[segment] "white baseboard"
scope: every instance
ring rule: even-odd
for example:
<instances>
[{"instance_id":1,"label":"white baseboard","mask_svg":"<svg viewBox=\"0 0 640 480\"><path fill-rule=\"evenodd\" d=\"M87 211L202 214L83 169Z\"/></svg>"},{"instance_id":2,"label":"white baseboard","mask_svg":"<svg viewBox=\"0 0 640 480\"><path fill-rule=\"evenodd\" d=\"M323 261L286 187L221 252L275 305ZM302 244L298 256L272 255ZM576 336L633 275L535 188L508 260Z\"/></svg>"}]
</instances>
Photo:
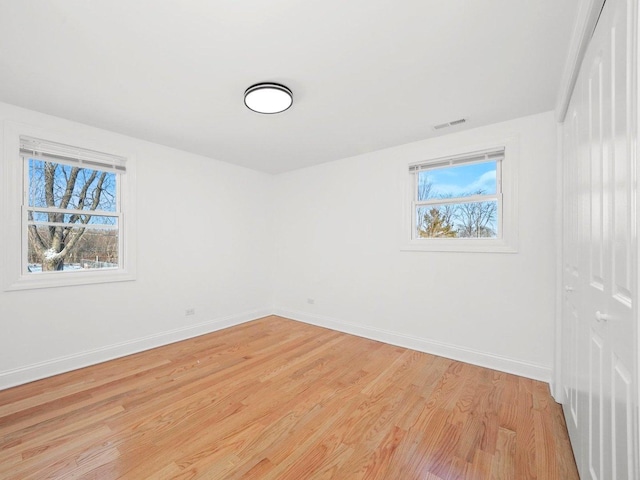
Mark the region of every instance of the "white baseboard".
<instances>
[{"instance_id":1,"label":"white baseboard","mask_svg":"<svg viewBox=\"0 0 640 480\"><path fill-rule=\"evenodd\" d=\"M14 369L0 372L0 390L118 358L212 332L237 325L273 314L294 320L354 335L485 367L546 382L551 381L551 368L540 365L427 339L311 314L280 308L270 309L266 308L224 317L186 327L70 355Z\"/></svg>"},{"instance_id":2,"label":"white baseboard","mask_svg":"<svg viewBox=\"0 0 640 480\"><path fill-rule=\"evenodd\" d=\"M552 371L550 367L501 356L441 342L367 326L359 325L330 318L281 308L275 308L273 314L299 321L386 343L403 347L460 361L549 383L552 377Z\"/></svg>"},{"instance_id":3,"label":"white baseboard","mask_svg":"<svg viewBox=\"0 0 640 480\"><path fill-rule=\"evenodd\" d=\"M216 331L270 315L273 309L259 309L239 314L220 318L205 322L128 341L70 355L10 370L0 372L0 390L92 365L154 348Z\"/></svg>"}]
</instances>

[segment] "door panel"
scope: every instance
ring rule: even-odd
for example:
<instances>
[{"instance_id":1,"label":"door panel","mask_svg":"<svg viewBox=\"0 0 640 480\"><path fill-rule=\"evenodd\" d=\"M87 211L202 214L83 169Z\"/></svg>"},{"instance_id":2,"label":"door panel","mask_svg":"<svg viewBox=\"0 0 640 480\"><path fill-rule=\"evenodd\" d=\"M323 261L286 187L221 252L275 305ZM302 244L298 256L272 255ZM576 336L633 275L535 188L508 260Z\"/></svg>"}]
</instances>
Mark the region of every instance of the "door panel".
<instances>
[{"instance_id":1,"label":"door panel","mask_svg":"<svg viewBox=\"0 0 640 480\"><path fill-rule=\"evenodd\" d=\"M625 439L625 443L613 442L614 469L612 478L619 480L633 479L633 462L634 456L631 450L633 443L633 436L632 391L632 378L630 373L620 361L618 357L614 355L613 368L613 388L612 419L611 423L613 429L612 438L621 438Z\"/></svg>"},{"instance_id":2,"label":"door panel","mask_svg":"<svg viewBox=\"0 0 640 480\"><path fill-rule=\"evenodd\" d=\"M612 181L611 196L613 214L612 219L613 253L613 295L631 308L632 286L631 266L633 259L631 248L633 244L632 230L634 210L632 204L632 190L630 182L632 175L631 146L632 136L627 133L633 125L629 118L629 109L624 107L632 100L633 96L629 90L633 83L629 66L633 63L632 55L633 51L627 43L628 37L629 2L623 2L623 6L616 9L612 28L613 48L613 64L617 66L615 71L613 91L615 95L611 104L613 109L612 122L613 142L612 146L611 177Z\"/></svg>"},{"instance_id":3,"label":"door panel","mask_svg":"<svg viewBox=\"0 0 640 480\"><path fill-rule=\"evenodd\" d=\"M603 151L601 115L602 111L602 52L598 52L598 55L593 63L588 82L588 116L591 171L590 198L591 202L590 217L591 234L589 244L590 257L589 276L591 286L601 291L604 287L603 254L603 186L602 161Z\"/></svg>"},{"instance_id":4,"label":"door panel","mask_svg":"<svg viewBox=\"0 0 640 480\"><path fill-rule=\"evenodd\" d=\"M573 351L570 360L570 389L569 402L571 413L572 426L574 430L578 428L578 374L579 376L578 368L579 322L577 310L573 309L571 316L571 328L569 336L569 341Z\"/></svg>"},{"instance_id":5,"label":"door panel","mask_svg":"<svg viewBox=\"0 0 640 480\"><path fill-rule=\"evenodd\" d=\"M584 366L588 361L588 342L587 331L582 327L583 321L580 307L584 293L582 286L586 281L586 270L583 259L589 255L587 250L590 234L587 222L589 207L589 172L584 166L584 158L588 156L588 133L586 116L584 116L586 91L584 82L579 82L575 87L563 133L563 156L564 160L563 175L565 182L563 192L563 237L563 320L561 334L564 341L562 352L563 365L562 372L567 402L564 407L567 426L572 443L575 452L587 452L587 438L579 433L587 427L588 401L586 395L588 388L588 380Z\"/></svg>"},{"instance_id":6,"label":"door panel","mask_svg":"<svg viewBox=\"0 0 640 480\"><path fill-rule=\"evenodd\" d=\"M588 410L589 414L588 422L589 428L589 452L588 456L590 477L594 480L599 480L603 479L603 418L602 390L603 386L603 340L594 332L592 332L590 345L589 380Z\"/></svg>"}]
</instances>

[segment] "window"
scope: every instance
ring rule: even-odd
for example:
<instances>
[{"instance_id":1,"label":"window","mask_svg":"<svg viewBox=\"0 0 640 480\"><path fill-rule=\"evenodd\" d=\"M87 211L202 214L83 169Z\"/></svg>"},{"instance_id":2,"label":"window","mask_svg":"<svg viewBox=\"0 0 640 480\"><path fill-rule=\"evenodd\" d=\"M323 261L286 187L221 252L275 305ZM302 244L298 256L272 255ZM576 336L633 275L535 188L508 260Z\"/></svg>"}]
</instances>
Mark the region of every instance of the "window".
<instances>
[{"instance_id":1,"label":"window","mask_svg":"<svg viewBox=\"0 0 640 480\"><path fill-rule=\"evenodd\" d=\"M513 214L515 210L513 163L506 168L507 148L503 145L489 149L438 158L409 165L408 169L410 198L408 221L405 226L409 231L408 250L473 251L498 252L514 251ZM511 148L508 162L512 162L515 153ZM509 174L506 180L505 171Z\"/></svg>"},{"instance_id":2,"label":"window","mask_svg":"<svg viewBox=\"0 0 640 480\"><path fill-rule=\"evenodd\" d=\"M414 214L415 218L414 238L499 238L502 197L500 175L504 151L500 151L414 166L410 168L414 178L415 188Z\"/></svg>"},{"instance_id":3,"label":"window","mask_svg":"<svg viewBox=\"0 0 640 480\"><path fill-rule=\"evenodd\" d=\"M125 209L131 206L131 183L128 160L124 157L26 135L17 135L13 143L15 150L6 148L5 154L11 166L4 171L19 181L20 189L8 189L7 215L19 221L7 223L12 226L4 241L6 270L5 285L6 290L107 282L133 279L134 268L132 254L133 230L131 221L125 223Z\"/></svg>"},{"instance_id":4,"label":"window","mask_svg":"<svg viewBox=\"0 0 640 480\"><path fill-rule=\"evenodd\" d=\"M97 157L96 153L27 137L20 137L20 154L24 163L24 194L22 230L23 242L27 247L23 274L41 274L47 272L68 272L80 270L109 268L116 269L121 267L120 256L121 203L119 192L119 178L126 172L125 159L103 155Z\"/></svg>"}]
</instances>

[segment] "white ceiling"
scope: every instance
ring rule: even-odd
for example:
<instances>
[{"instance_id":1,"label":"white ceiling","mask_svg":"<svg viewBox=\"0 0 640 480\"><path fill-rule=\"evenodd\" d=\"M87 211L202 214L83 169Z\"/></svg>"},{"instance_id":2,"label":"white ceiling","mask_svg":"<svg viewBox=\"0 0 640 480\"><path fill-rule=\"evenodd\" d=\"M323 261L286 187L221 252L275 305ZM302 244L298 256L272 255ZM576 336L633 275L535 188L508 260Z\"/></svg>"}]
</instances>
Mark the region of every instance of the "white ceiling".
<instances>
[{"instance_id":1,"label":"white ceiling","mask_svg":"<svg viewBox=\"0 0 640 480\"><path fill-rule=\"evenodd\" d=\"M0 0L0 101L17 105L266 172L281 172L435 136L432 125L468 116L468 124L438 131L438 135L553 109L580 0L90 0ZM283 83L294 91L294 107L279 115L258 115L243 105L244 89L262 80Z\"/></svg>"}]
</instances>

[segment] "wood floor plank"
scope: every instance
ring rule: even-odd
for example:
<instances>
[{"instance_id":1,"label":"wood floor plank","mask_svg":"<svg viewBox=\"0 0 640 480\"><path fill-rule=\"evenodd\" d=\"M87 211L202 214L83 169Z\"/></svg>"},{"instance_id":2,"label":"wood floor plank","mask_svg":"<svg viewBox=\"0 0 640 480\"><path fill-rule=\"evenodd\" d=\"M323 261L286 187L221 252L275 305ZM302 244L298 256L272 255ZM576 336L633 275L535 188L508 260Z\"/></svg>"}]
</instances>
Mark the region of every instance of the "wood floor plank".
<instances>
[{"instance_id":1,"label":"wood floor plank","mask_svg":"<svg viewBox=\"0 0 640 480\"><path fill-rule=\"evenodd\" d=\"M492 459L491 472L491 478L498 480L507 480L515 478L515 466L514 462L515 446L515 441L516 433L510 430L503 428L499 428L496 452Z\"/></svg>"},{"instance_id":2,"label":"wood floor plank","mask_svg":"<svg viewBox=\"0 0 640 480\"><path fill-rule=\"evenodd\" d=\"M266 480L341 479L445 480L518 479L573 480L578 478L560 406L553 401L544 383L273 316L0 392L0 477L4 480L51 479L149 479Z\"/></svg>"}]
</instances>

